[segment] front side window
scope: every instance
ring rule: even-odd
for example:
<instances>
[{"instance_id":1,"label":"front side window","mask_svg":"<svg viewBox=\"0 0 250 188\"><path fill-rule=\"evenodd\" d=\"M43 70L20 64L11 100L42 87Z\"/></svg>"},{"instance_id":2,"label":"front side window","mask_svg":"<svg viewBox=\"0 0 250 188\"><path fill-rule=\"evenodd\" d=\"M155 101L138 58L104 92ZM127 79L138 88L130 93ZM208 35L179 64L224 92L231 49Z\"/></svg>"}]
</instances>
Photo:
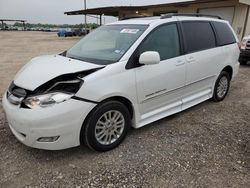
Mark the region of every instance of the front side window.
<instances>
[{"instance_id":1,"label":"front side window","mask_svg":"<svg viewBox=\"0 0 250 188\"><path fill-rule=\"evenodd\" d=\"M188 21L188 22L182 22L184 35L185 36L186 48L187 53L190 53L208 49L216 47L216 41L214 33L210 23L208 22L192 22Z\"/></svg>"},{"instance_id":2,"label":"front side window","mask_svg":"<svg viewBox=\"0 0 250 188\"><path fill-rule=\"evenodd\" d=\"M139 53L142 54L143 52L150 51L156 51L160 54L161 60L164 60L179 56L180 54L180 47L178 31L177 26L176 24L171 24L167 25L161 26L149 34L149 35L141 45L139 48Z\"/></svg>"},{"instance_id":3,"label":"front side window","mask_svg":"<svg viewBox=\"0 0 250 188\"><path fill-rule=\"evenodd\" d=\"M67 51L66 56L72 58L97 64L105 65L117 62L127 51L146 29L149 26L145 25L106 25L108 26L103 26L97 29L86 36L71 48Z\"/></svg>"}]
</instances>

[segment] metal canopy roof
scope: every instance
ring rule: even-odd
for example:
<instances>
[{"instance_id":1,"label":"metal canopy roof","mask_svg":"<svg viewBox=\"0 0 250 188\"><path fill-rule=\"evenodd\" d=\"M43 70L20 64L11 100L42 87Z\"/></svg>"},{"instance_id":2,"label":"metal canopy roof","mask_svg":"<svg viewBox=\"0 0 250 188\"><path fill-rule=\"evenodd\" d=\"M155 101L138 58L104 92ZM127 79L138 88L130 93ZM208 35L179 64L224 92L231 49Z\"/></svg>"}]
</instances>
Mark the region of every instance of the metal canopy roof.
<instances>
[{"instance_id":1,"label":"metal canopy roof","mask_svg":"<svg viewBox=\"0 0 250 188\"><path fill-rule=\"evenodd\" d=\"M119 11L124 10L136 10L140 9L141 10L146 9L146 8L134 6L123 6L119 7L107 7L95 8L83 10L79 10L75 11L66 12L63 14L70 15L83 15L87 14L100 15L104 14L108 16L117 16L119 15Z\"/></svg>"},{"instance_id":2,"label":"metal canopy roof","mask_svg":"<svg viewBox=\"0 0 250 188\"><path fill-rule=\"evenodd\" d=\"M93 15L103 15L103 14L107 16L119 16L119 12L122 11L137 11L146 10L150 8L153 8L165 6L186 6L190 4L203 3L214 2L217 0L175 0L171 0L167 3L155 4L139 6L116 6L100 7L92 8L84 10L69 11L64 13L64 14L69 15L88 15L86 14ZM250 0L238 0L239 3L248 4L250 5ZM226 0L218 0L221 1L228 1Z\"/></svg>"},{"instance_id":3,"label":"metal canopy roof","mask_svg":"<svg viewBox=\"0 0 250 188\"><path fill-rule=\"evenodd\" d=\"M8 22L9 21L22 22L26 22L26 20L19 20L5 19L0 19L0 23L2 21L6 22L7 21Z\"/></svg>"},{"instance_id":4,"label":"metal canopy roof","mask_svg":"<svg viewBox=\"0 0 250 188\"><path fill-rule=\"evenodd\" d=\"M139 6L116 6L104 7L92 8L84 10L79 10L66 12L63 14L70 15L85 15L90 14L97 15L101 15L103 14L107 16L119 16L119 11L123 10L130 11L142 10L146 10L150 8L159 7L169 5L167 6L173 5L177 5L183 6L192 3L197 3L197 0L188 0L186 1L171 1L171 3L158 4ZM199 2L206 2L213 1L215 0L199 0Z\"/></svg>"}]
</instances>

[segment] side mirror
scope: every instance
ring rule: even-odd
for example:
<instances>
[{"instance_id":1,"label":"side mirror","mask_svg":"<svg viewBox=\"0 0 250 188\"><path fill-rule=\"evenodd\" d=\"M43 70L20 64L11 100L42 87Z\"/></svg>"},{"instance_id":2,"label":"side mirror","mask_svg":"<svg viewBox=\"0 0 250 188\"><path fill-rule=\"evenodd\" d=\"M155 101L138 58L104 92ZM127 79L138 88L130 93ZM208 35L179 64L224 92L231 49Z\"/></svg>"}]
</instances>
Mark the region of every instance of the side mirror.
<instances>
[{"instance_id":1,"label":"side mirror","mask_svg":"<svg viewBox=\"0 0 250 188\"><path fill-rule=\"evenodd\" d=\"M143 53L142 53L139 58L139 62L140 64L149 65L156 64L160 63L160 56L158 52L154 51L147 51Z\"/></svg>"}]
</instances>

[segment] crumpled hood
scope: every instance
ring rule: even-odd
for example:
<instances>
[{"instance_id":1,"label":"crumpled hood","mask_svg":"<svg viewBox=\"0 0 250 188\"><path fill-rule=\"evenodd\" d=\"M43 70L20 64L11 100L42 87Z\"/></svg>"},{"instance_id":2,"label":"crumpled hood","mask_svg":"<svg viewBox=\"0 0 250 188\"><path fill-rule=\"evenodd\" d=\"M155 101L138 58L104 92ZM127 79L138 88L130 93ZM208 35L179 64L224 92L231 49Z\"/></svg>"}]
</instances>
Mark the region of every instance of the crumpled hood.
<instances>
[{"instance_id":1,"label":"crumpled hood","mask_svg":"<svg viewBox=\"0 0 250 188\"><path fill-rule=\"evenodd\" d=\"M22 68L17 74L14 80L15 85L32 91L41 85L50 80L58 76L65 74L74 73L87 70L103 67L103 66L85 62L68 58L63 56L57 55L48 55L44 56L40 56L33 59Z\"/></svg>"}]
</instances>

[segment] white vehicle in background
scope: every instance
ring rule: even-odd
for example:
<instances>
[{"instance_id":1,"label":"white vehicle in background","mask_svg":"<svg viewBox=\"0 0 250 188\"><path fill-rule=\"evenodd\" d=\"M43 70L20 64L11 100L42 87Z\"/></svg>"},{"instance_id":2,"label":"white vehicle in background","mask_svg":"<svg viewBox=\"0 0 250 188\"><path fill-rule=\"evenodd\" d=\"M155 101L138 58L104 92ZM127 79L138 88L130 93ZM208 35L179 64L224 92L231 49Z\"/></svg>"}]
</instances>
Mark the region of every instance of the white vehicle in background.
<instances>
[{"instance_id":1,"label":"white vehicle in background","mask_svg":"<svg viewBox=\"0 0 250 188\"><path fill-rule=\"evenodd\" d=\"M241 44L241 49L239 61L241 65L246 65L249 60L250 62L250 34L249 36L245 36L242 41Z\"/></svg>"},{"instance_id":2,"label":"white vehicle in background","mask_svg":"<svg viewBox=\"0 0 250 188\"><path fill-rule=\"evenodd\" d=\"M58 150L86 144L90 148L99 151L107 151L119 145L125 137L130 127L138 128L175 113L179 112L212 98L215 101L222 101L227 95L231 79L237 74L239 65L238 60L240 52L236 36L228 22L216 17L210 17L198 14L168 14L161 17L153 17L123 20L100 27L85 37L70 49L59 55L51 55L34 58L20 70L9 87L3 98L3 104L10 128L17 139L27 146L51 150Z\"/></svg>"}]
</instances>

